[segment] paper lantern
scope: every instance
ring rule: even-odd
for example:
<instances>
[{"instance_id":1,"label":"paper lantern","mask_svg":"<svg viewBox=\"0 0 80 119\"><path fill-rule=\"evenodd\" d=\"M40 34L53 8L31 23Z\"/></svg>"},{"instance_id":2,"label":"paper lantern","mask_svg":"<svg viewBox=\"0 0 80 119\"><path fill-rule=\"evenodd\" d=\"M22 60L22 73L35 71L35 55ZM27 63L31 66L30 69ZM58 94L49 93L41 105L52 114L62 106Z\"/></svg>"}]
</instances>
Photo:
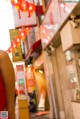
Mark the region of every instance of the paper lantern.
<instances>
[{"instance_id":1,"label":"paper lantern","mask_svg":"<svg viewBox=\"0 0 80 119\"><path fill-rule=\"evenodd\" d=\"M24 28L20 30L19 35L20 38L23 39L26 37L26 33L25 28Z\"/></svg>"},{"instance_id":2,"label":"paper lantern","mask_svg":"<svg viewBox=\"0 0 80 119\"><path fill-rule=\"evenodd\" d=\"M16 48L16 43L13 43L12 45L13 49Z\"/></svg>"},{"instance_id":3,"label":"paper lantern","mask_svg":"<svg viewBox=\"0 0 80 119\"><path fill-rule=\"evenodd\" d=\"M30 3L29 4L28 12L31 13L35 11L36 10L36 6L34 4Z\"/></svg>"},{"instance_id":4,"label":"paper lantern","mask_svg":"<svg viewBox=\"0 0 80 119\"><path fill-rule=\"evenodd\" d=\"M20 36L16 37L16 42L19 43L21 42L21 38L19 37Z\"/></svg>"},{"instance_id":5,"label":"paper lantern","mask_svg":"<svg viewBox=\"0 0 80 119\"><path fill-rule=\"evenodd\" d=\"M25 29L26 33L29 33L30 31L30 27L26 27Z\"/></svg>"},{"instance_id":6,"label":"paper lantern","mask_svg":"<svg viewBox=\"0 0 80 119\"><path fill-rule=\"evenodd\" d=\"M17 48L20 44L21 42L21 40L20 36L17 36L14 41L14 42L16 45Z\"/></svg>"},{"instance_id":7,"label":"paper lantern","mask_svg":"<svg viewBox=\"0 0 80 119\"><path fill-rule=\"evenodd\" d=\"M20 9L20 5L22 2L22 0L11 0L12 5L16 7L18 9Z\"/></svg>"},{"instance_id":8,"label":"paper lantern","mask_svg":"<svg viewBox=\"0 0 80 119\"><path fill-rule=\"evenodd\" d=\"M18 4L18 0L11 0L12 5L14 6Z\"/></svg>"},{"instance_id":9,"label":"paper lantern","mask_svg":"<svg viewBox=\"0 0 80 119\"><path fill-rule=\"evenodd\" d=\"M26 12L28 10L29 4L27 1L22 1L22 3L20 5L20 9L24 12Z\"/></svg>"}]
</instances>

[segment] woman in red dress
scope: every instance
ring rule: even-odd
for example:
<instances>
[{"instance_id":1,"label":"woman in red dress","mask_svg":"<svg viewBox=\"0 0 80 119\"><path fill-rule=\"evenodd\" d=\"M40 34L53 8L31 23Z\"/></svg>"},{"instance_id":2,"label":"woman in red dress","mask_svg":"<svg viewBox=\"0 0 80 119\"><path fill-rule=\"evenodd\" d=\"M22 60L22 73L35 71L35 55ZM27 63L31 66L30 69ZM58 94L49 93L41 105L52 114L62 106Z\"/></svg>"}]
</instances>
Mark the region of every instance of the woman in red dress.
<instances>
[{"instance_id":1,"label":"woman in red dress","mask_svg":"<svg viewBox=\"0 0 80 119\"><path fill-rule=\"evenodd\" d=\"M15 104L14 100L15 96L15 78L14 69L11 61L8 55L5 51L0 50L0 111L4 111L4 110L8 111L8 115L9 119L15 119L15 107L13 106L15 106L14 102Z\"/></svg>"}]
</instances>

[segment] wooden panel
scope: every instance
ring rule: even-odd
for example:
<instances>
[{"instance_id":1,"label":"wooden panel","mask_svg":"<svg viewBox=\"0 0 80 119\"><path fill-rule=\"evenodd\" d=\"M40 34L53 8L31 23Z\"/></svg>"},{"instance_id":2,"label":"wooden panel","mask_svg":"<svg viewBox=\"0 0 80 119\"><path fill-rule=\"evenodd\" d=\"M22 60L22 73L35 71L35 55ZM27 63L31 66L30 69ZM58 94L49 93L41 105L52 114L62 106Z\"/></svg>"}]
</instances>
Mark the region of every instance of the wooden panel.
<instances>
[{"instance_id":1,"label":"wooden panel","mask_svg":"<svg viewBox=\"0 0 80 119\"><path fill-rule=\"evenodd\" d=\"M18 100L19 108L19 119L30 119L28 106L28 100Z\"/></svg>"},{"instance_id":2,"label":"wooden panel","mask_svg":"<svg viewBox=\"0 0 80 119\"><path fill-rule=\"evenodd\" d=\"M80 103L74 102L72 102L72 104L74 115L74 119L80 119Z\"/></svg>"},{"instance_id":3,"label":"wooden panel","mask_svg":"<svg viewBox=\"0 0 80 119\"><path fill-rule=\"evenodd\" d=\"M29 112L27 108L23 109L20 109L19 112L20 112L19 119L30 119L29 114Z\"/></svg>"},{"instance_id":4,"label":"wooden panel","mask_svg":"<svg viewBox=\"0 0 80 119\"><path fill-rule=\"evenodd\" d=\"M64 27L61 31L60 33L61 37L62 45L63 51L65 51L71 48L75 45L76 45L80 44L80 28L74 28L74 27L71 21L68 21Z\"/></svg>"}]
</instances>

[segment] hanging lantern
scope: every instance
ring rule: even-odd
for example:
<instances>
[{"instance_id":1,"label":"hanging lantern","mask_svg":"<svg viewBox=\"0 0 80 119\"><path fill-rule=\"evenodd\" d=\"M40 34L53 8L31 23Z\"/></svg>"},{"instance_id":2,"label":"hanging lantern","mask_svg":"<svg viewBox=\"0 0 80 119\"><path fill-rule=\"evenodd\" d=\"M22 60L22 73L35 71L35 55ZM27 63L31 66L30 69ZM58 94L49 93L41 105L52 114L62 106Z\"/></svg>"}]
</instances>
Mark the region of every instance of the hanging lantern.
<instances>
[{"instance_id":1,"label":"hanging lantern","mask_svg":"<svg viewBox=\"0 0 80 119\"><path fill-rule=\"evenodd\" d=\"M34 4L30 3L29 5L28 12L28 17L31 17L33 13L36 9L36 6Z\"/></svg>"},{"instance_id":2,"label":"hanging lantern","mask_svg":"<svg viewBox=\"0 0 80 119\"><path fill-rule=\"evenodd\" d=\"M16 42L19 43L20 43L21 39L19 36L17 37L16 38Z\"/></svg>"},{"instance_id":3,"label":"hanging lantern","mask_svg":"<svg viewBox=\"0 0 80 119\"><path fill-rule=\"evenodd\" d=\"M20 10L20 5L18 4L16 4L15 7L17 10Z\"/></svg>"},{"instance_id":4,"label":"hanging lantern","mask_svg":"<svg viewBox=\"0 0 80 119\"><path fill-rule=\"evenodd\" d=\"M26 12L28 10L29 4L27 1L22 1L22 3L20 5L20 9L24 12Z\"/></svg>"},{"instance_id":5,"label":"hanging lantern","mask_svg":"<svg viewBox=\"0 0 80 119\"><path fill-rule=\"evenodd\" d=\"M22 0L11 0L12 5L16 7L18 9L20 9L20 5L22 2Z\"/></svg>"},{"instance_id":6,"label":"hanging lantern","mask_svg":"<svg viewBox=\"0 0 80 119\"><path fill-rule=\"evenodd\" d=\"M31 13L35 11L36 10L36 6L34 4L30 3L29 4L28 12Z\"/></svg>"},{"instance_id":7,"label":"hanging lantern","mask_svg":"<svg viewBox=\"0 0 80 119\"><path fill-rule=\"evenodd\" d=\"M14 41L14 42L16 45L17 48L20 44L21 40L20 36L17 36Z\"/></svg>"},{"instance_id":8,"label":"hanging lantern","mask_svg":"<svg viewBox=\"0 0 80 119\"><path fill-rule=\"evenodd\" d=\"M14 6L19 2L15 0L11 0L11 4Z\"/></svg>"},{"instance_id":9,"label":"hanging lantern","mask_svg":"<svg viewBox=\"0 0 80 119\"><path fill-rule=\"evenodd\" d=\"M21 28L21 31L19 33L20 38L23 39L26 37L26 31L24 27L22 30Z\"/></svg>"},{"instance_id":10,"label":"hanging lantern","mask_svg":"<svg viewBox=\"0 0 80 119\"><path fill-rule=\"evenodd\" d=\"M29 33L30 31L30 27L26 27L25 29L26 33Z\"/></svg>"},{"instance_id":11,"label":"hanging lantern","mask_svg":"<svg viewBox=\"0 0 80 119\"><path fill-rule=\"evenodd\" d=\"M11 4L14 6L18 4L18 0L11 0Z\"/></svg>"},{"instance_id":12,"label":"hanging lantern","mask_svg":"<svg viewBox=\"0 0 80 119\"><path fill-rule=\"evenodd\" d=\"M16 47L16 43L13 43L12 46L14 50Z\"/></svg>"}]
</instances>

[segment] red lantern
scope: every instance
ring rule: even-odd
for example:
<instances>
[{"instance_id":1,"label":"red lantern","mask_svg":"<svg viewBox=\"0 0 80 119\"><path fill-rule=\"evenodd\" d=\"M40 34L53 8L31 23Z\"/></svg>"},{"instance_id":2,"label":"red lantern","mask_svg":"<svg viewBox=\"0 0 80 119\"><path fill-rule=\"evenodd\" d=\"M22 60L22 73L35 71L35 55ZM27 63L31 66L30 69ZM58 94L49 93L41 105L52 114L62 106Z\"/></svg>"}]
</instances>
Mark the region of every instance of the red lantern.
<instances>
[{"instance_id":1,"label":"red lantern","mask_svg":"<svg viewBox=\"0 0 80 119\"><path fill-rule=\"evenodd\" d=\"M20 30L19 35L21 39L25 38L26 34L26 31L24 27L22 30L21 28L21 32Z\"/></svg>"},{"instance_id":2,"label":"red lantern","mask_svg":"<svg viewBox=\"0 0 80 119\"><path fill-rule=\"evenodd\" d=\"M27 1L22 1L22 3L20 5L20 9L24 12L26 12L28 10L29 4Z\"/></svg>"},{"instance_id":3,"label":"red lantern","mask_svg":"<svg viewBox=\"0 0 80 119\"><path fill-rule=\"evenodd\" d=\"M30 27L26 27L25 29L26 33L29 33L30 29Z\"/></svg>"},{"instance_id":4,"label":"red lantern","mask_svg":"<svg viewBox=\"0 0 80 119\"><path fill-rule=\"evenodd\" d=\"M11 0L12 5L16 7L18 9L20 9L20 5L22 2L22 0Z\"/></svg>"},{"instance_id":5,"label":"red lantern","mask_svg":"<svg viewBox=\"0 0 80 119\"><path fill-rule=\"evenodd\" d=\"M28 9L29 13L33 13L36 9L36 6L34 4L30 3L29 4L29 8Z\"/></svg>"},{"instance_id":6,"label":"red lantern","mask_svg":"<svg viewBox=\"0 0 80 119\"><path fill-rule=\"evenodd\" d=\"M21 39L18 35L15 40L16 40L17 43L20 43Z\"/></svg>"},{"instance_id":7,"label":"red lantern","mask_svg":"<svg viewBox=\"0 0 80 119\"><path fill-rule=\"evenodd\" d=\"M21 40L20 36L17 36L14 41L14 42L16 45L16 47L20 45Z\"/></svg>"},{"instance_id":8,"label":"red lantern","mask_svg":"<svg viewBox=\"0 0 80 119\"><path fill-rule=\"evenodd\" d=\"M16 48L16 43L13 43L12 45L13 49Z\"/></svg>"},{"instance_id":9,"label":"red lantern","mask_svg":"<svg viewBox=\"0 0 80 119\"><path fill-rule=\"evenodd\" d=\"M14 6L18 4L18 0L11 0L12 5Z\"/></svg>"}]
</instances>

